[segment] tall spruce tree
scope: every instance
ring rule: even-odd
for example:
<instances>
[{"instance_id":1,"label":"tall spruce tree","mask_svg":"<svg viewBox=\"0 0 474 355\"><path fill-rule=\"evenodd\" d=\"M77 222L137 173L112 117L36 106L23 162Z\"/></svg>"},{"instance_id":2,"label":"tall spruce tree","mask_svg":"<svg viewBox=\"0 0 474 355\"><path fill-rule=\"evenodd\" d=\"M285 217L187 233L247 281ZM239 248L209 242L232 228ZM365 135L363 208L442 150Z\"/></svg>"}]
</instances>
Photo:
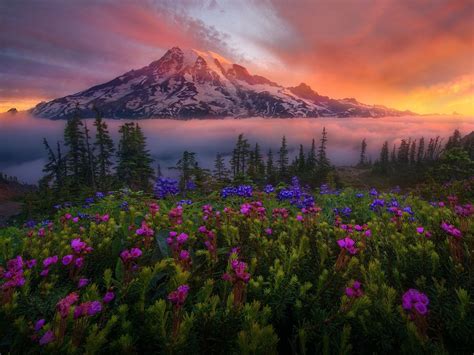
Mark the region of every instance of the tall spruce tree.
<instances>
[{"instance_id":1,"label":"tall spruce tree","mask_svg":"<svg viewBox=\"0 0 474 355\"><path fill-rule=\"evenodd\" d=\"M419 141L417 155L416 160L418 164L421 164L423 162L425 155L425 142L424 137L421 137L421 139Z\"/></svg>"},{"instance_id":2,"label":"tall spruce tree","mask_svg":"<svg viewBox=\"0 0 474 355\"><path fill-rule=\"evenodd\" d=\"M366 150L367 146L366 139L364 138L361 143L361 149L360 153L359 166L363 166L366 165L367 161L366 154Z\"/></svg>"},{"instance_id":3,"label":"tall spruce tree","mask_svg":"<svg viewBox=\"0 0 474 355\"><path fill-rule=\"evenodd\" d=\"M279 151L277 163L278 165L278 176L280 180L285 181L288 177L288 165L289 159L288 154L288 150L285 136L282 137L281 145Z\"/></svg>"},{"instance_id":4,"label":"tall spruce tree","mask_svg":"<svg viewBox=\"0 0 474 355\"><path fill-rule=\"evenodd\" d=\"M66 154L68 176L72 178L72 184L78 187L85 183L86 173L89 168L87 163L85 141L83 128L83 124L78 115L76 113L72 118L68 119L65 126L64 135L64 144L68 150Z\"/></svg>"},{"instance_id":5,"label":"tall spruce tree","mask_svg":"<svg viewBox=\"0 0 474 355\"><path fill-rule=\"evenodd\" d=\"M84 123L84 131L85 149L86 147L85 156L87 169L86 167L85 172L85 176L86 184L90 184L90 185L94 191L97 191L96 178L96 161L94 153L90 139L90 133L86 120Z\"/></svg>"},{"instance_id":6,"label":"tall spruce tree","mask_svg":"<svg viewBox=\"0 0 474 355\"><path fill-rule=\"evenodd\" d=\"M385 141L381 149L380 156L380 166L382 173L387 173L389 169L389 163L390 165L389 158L389 154L388 141Z\"/></svg>"},{"instance_id":7,"label":"tall spruce tree","mask_svg":"<svg viewBox=\"0 0 474 355\"><path fill-rule=\"evenodd\" d=\"M119 181L130 187L135 189L148 190L150 186L150 182L154 172L151 166L152 159L146 147L146 140L139 125L134 123L126 123L119 128L120 138L117 154L118 159L117 172L117 177Z\"/></svg>"},{"instance_id":8,"label":"tall spruce tree","mask_svg":"<svg viewBox=\"0 0 474 355\"><path fill-rule=\"evenodd\" d=\"M97 152L97 170L98 186L103 189L111 186L112 169L113 167L114 143L109 133L107 123L102 118L98 111L94 124L96 131L95 141L94 145Z\"/></svg>"},{"instance_id":9,"label":"tall spruce tree","mask_svg":"<svg viewBox=\"0 0 474 355\"><path fill-rule=\"evenodd\" d=\"M266 171L265 175L267 183L272 184L276 183L276 174L275 170L273 157L273 153L271 149L270 148L267 154Z\"/></svg>"},{"instance_id":10,"label":"tall spruce tree","mask_svg":"<svg viewBox=\"0 0 474 355\"><path fill-rule=\"evenodd\" d=\"M214 162L214 167L213 174L216 180L220 181L218 182L223 182L227 180L228 178L228 172L225 163L223 155L221 153L217 153Z\"/></svg>"},{"instance_id":11,"label":"tall spruce tree","mask_svg":"<svg viewBox=\"0 0 474 355\"><path fill-rule=\"evenodd\" d=\"M320 181L325 181L329 172L331 169L330 162L328 158L326 153L327 145L327 132L324 126L321 137L320 144L318 149L317 156L317 176Z\"/></svg>"}]
</instances>

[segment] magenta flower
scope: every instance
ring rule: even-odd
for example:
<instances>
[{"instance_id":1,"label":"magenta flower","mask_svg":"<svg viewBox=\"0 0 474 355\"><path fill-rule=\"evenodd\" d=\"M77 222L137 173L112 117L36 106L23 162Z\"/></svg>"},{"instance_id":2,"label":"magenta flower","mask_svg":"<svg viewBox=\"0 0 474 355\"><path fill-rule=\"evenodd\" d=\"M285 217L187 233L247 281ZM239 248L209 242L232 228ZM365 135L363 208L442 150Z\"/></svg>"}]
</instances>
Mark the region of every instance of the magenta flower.
<instances>
[{"instance_id":1,"label":"magenta flower","mask_svg":"<svg viewBox=\"0 0 474 355\"><path fill-rule=\"evenodd\" d=\"M188 235L186 233L182 233L178 235L176 239L179 244L184 244L188 239Z\"/></svg>"},{"instance_id":2,"label":"magenta flower","mask_svg":"<svg viewBox=\"0 0 474 355\"><path fill-rule=\"evenodd\" d=\"M55 256L49 257L46 258L43 262L43 266L46 268L48 268L50 265L55 264L58 262L58 257L56 254Z\"/></svg>"},{"instance_id":3,"label":"magenta flower","mask_svg":"<svg viewBox=\"0 0 474 355\"><path fill-rule=\"evenodd\" d=\"M304 219L302 215L297 215L296 218L298 221L303 221L303 219Z\"/></svg>"},{"instance_id":4,"label":"magenta flower","mask_svg":"<svg viewBox=\"0 0 474 355\"><path fill-rule=\"evenodd\" d=\"M354 281L350 287L346 287L346 289L345 291L347 296L351 298L357 298L362 296L363 294L362 290L361 289L361 283L358 281Z\"/></svg>"},{"instance_id":5,"label":"magenta flower","mask_svg":"<svg viewBox=\"0 0 474 355\"><path fill-rule=\"evenodd\" d=\"M75 260L75 264L77 268L81 268L83 266L84 260L82 257L80 257Z\"/></svg>"},{"instance_id":6,"label":"magenta flower","mask_svg":"<svg viewBox=\"0 0 474 355\"><path fill-rule=\"evenodd\" d=\"M458 239L459 239L463 236L462 235L461 231L454 226L445 222L442 222L441 224L441 228L448 234Z\"/></svg>"},{"instance_id":7,"label":"magenta flower","mask_svg":"<svg viewBox=\"0 0 474 355\"><path fill-rule=\"evenodd\" d=\"M130 251L130 253L131 257L135 259L141 256L142 255L142 251L138 248L132 248Z\"/></svg>"},{"instance_id":8,"label":"magenta flower","mask_svg":"<svg viewBox=\"0 0 474 355\"><path fill-rule=\"evenodd\" d=\"M109 291L104 295L103 300L103 302L107 304L108 303L109 303L115 298L115 294L111 291Z\"/></svg>"},{"instance_id":9,"label":"magenta flower","mask_svg":"<svg viewBox=\"0 0 474 355\"><path fill-rule=\"evenodd\" d=\"M271 235L272 233L272 229L271 228L267 228L266 230L265 228L265 232L267 235Z\"/></svg>"},{"instance_id":10,"label":"magenta flower","mask_svg":"<svg viewBox=\"0 0 474 355\"><path fill-rule=\"evenodd\" d=\"M41 345L45 345L53 341L54 341L55 337L53 332L50 330L48 330L48 331L44 333L44 335L40 338L39 343Z\"/></svg>"},{"instance_id":11,"label":"magenta flower","mask_svg":"<svg viewBox=\"0 0 474 355\"><path fill-rule=\"evenodd\" d=\"M79 300L79 296L76 292L72 292L62 299L57 303L56 307L62 318L64 318L68 316L70 308L73 304Z\"/></svg>"},{"instance_id":12,"label":"magenta flower","mask_svg":"<svg viewBox=\"0 0 474 355\"><path fill-rule=\"evenodd\" d=\"M189 251L185 250L182 250L179 255L179 258L182 260L186 261L190 259L190 255Z\"/></svg>"},{"instance_id":13,"label":"magenta flower","mask_svg":"<svg viewBox=\"0 0 474 355\"><path fill-rule=\"evenodd\" d=\"M424 232L424 228L422 227L417 227L416 230L418 234L423 234Z\"/></svg>"},{"instance_id":14,"label":"magenta flower","mask_svg":"<svg viewBox=\"0 0 474 355\"><path fill-rule=\"evenodd\" d=\"M427 296L419 291L415 289L409 289L402 297L402 305L405 310L415 312L420 315L424 315L428 312L428 308L429 300Z\"/></svg>"},{"instance_id":15,"label":"magenta flower","mask_svg":"<svg viewBox=\"0 0 474 355\"><path fill-rule=\"evenodd\" d=\"M140 228L136 230L136 234L140 236L145 236L150 237L154 235L154 233L153 229L149 227L145 221L142 221L141 228Z\"/></svg>"},{"instance_id":16,"label":"magenta flower","mask_svg":"<svg viewBox=\"0 0 474 355\"><path fill-rule=\"evenodd\" d=\"M65 265L69 265L73 260L73 255L67 255L62 258L62 264Z\"/></svg>"},{"instance_id":17,"label":"magenta flower","mask_svg":"<svg viewBox=\"0 0 474 355\"><path fill-rule=\"evenodd\" d=\"M176 290L171 292L168 296L168 300L170 301L177 306L182 306L184 303L187 297L190 288L188 285L184 284L184 285L179 286Z\"/></svg>"},{"instance_id":18,"label":"magenta flower","mask_svg":"<svg viewBox=\"0 0 474 355\"><path fill-rule=\"evenodd\" d=\"M35 267L37 263L36 259L30 259L32 260L28 260L26 263L28 269L30 269L34 267L34 265Z\"/></svg>"},{"instance_id":19,"label":"magenta flower","mask_svg":"<svg viewBox=\"0 0 474 355\"><path fill-rule=\"evenodd\" d=\"M343 249L347 250L349 253L353 255L357 253L357 248L355 248L355 241L352 239L348 237L346 237L346 238L338 240L337 242L340 248Z\"/></svg>"},{"instance_id":20,"label":"magenta flower","mask_svg":"<svg viewBox=\"0 0 474 355\"><path fill-rule=\"evenodd\" d=\"M82 241L81 240L80 238L76 238L71 241L71 247L76 253L80 253L85 247L86 249L86 243Z\"/></svg>"}]
</instances>

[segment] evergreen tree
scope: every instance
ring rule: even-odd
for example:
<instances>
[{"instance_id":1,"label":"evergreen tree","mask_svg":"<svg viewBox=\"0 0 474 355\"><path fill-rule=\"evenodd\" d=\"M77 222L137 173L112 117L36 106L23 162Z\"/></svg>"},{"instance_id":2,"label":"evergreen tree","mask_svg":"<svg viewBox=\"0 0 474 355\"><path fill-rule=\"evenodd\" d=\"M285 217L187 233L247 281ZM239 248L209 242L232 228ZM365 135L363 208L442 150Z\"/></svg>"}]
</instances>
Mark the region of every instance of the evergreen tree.
<instances>
[{"instance_id":1,"label":"evergreen tree","mask_svg":"<svg viewBox=\"0 0 474 355\"><path fill-rule=\"evenodd\" d=\"M447 144L446 142L445 150L448 150L454 148L461 147L461 135L459 130L457 129L455 129L453 133L449 138Z\"/></svg>"},{"instance_id":2,"label":"evergreen tree","mask_svg":"<svg viewBox=\"0 0 474 355\"><path fill-rule=\"evenodd\" d=\"M389 154L388 141L385 141L383 144L380 154L380 162L379 162L381 170L383 173L387 173L388 172L389 164Z\"/></svg>"},{"instance_id":3,"label":"evergreen tree","mask_svg":"<svg viewBox=\"0 0 474 355\"><path fill-rule=\"evenodd\" d=\"M402 139L399 147L398 150L397 162L400 164L404 165L408 165L409 161L409 150L410 142L405 140L406 139Z\"/></svg>"},{"instance_id":4,"label":"evergreen tree","mask_svg":"<svg viewBox=\"0 0 474 355\"><path fill-rule=\"evenodd\" d=\"M66 155L68 175L72 178L72 183L77 186L82 185L85 181L86 172L89 168L87 163L85 141L83 129L82 130L83 124L76 113L76 115L66 121L64 133L64 143L68 150Z\"/></svg>"},{"instance_id":5,"label":"evergreen tree","mask_svg":"<svg viewBox=\"0 0 474 355\"><path fill-rule=\"evenodd\" d=\"M243 134L240 134L236 143L236 145L233 151L232 157L230 162L232 171L233 179L241 178L245 177L247 169L248 160L249 156L249 151L250 147L248 143L247 139L244 138Z\"/></svg>"},{"instance_id":6,"label":"evergreen tree","mask_svg":"<svg viewBox=\"0 0 474 355\"><path fill-rule=\"evenodd\" d=\"M256 172L256 176L258 181L263 181L265 177L265 163L264 163L262 154L258 143L255 144L254 152L253 157L254 155L254 163Z\"/></svg>"},{"instance_id":7,"label":"evergreen tree","mask_svg":"<svg viewBox=\"0 0 474 355\"><path fill-rule=\"evenodd\" d=\"M222 182L227 180L228 178L228 172L226 168L224 159L221 153L217 153L214 163L214 170L213 172L214 176L218 181Z\"/></svg>"},{"instance_id":8,"label":"evergreen tree","mask_svg":"<svg viewBox=\"0 0 474 355\"><path fill-rule=\"evenodd\" d=\"M397 163L396 149L396 145L394 143L393 148L391 153L390 162L390 163L394 165L395 164Z\"/></svg>"},{"instance_id":9,"label":"evergreen tree","mask_svg":"<svg viewBox=\"0 0 474 355\"><path fill-rule=\"evenodd\" d=\"M279 179L283 181L287 179L288 171L288 150L285 136L283 136L282 139L281 146L279 150L278 161L277 160L278 166L278 173Z\"/></svg>"},{"instance_id":10,"label":"evergreen tree","mask_svg":"<svg viewBox=\"0 0 474 355\"><path fill-rule=\"evenodd\" d=\"M328 172L331 170L330 162L326 155L327 143L327 132L324 126L321 137L320 144L318 149L317 156L317 177L320 182L326 180Z\"/></svg>"},{"instance_id":11,"label":"evergreen tree","mask_svg":"<svg viewBox=\"0 0 474 355\"><path fill-rule=\"evenodd\" d=\"M304 149L303 145L300 144L299 153L297 159L297 173L299 177L303 176L306 170L306 163Z\"/></svg>"},{"instance_id":12,"label":"evergreen tree","mask_svg":"<svg viewBox=\"0 0 474 355\"><path fill-rule=\"evenodd\" d=\"M89 129L87 125L87 120L84 124L84 128L85 148L86 148L85 155L86 160L87 164L87 168L85 170L85 176L86 184L90 184L90 185L95 192L97 189L96 182L95 159L94 153L90 141Z\"/></svg>"},{"instance_id":13,"label":"evergreen tree","mask_svg":"<svg viewBox=\"0 0 474 355\"><path fill-rule=\"evenodd\" d=\"M270 148L267 155L266 172L266 181L271 184L275 183L276 178L276 174L273 159L273 153L271 149Z\"/></svg>"},{"instance_id":14,"label":"evergreen tree","mask_svg":"<svg viewBox=\"0 0 474 355\"><path fill-rule=\"evenodd\" d=\"M52 186L55 190L59 190L64 185L67 171L66 170L66 165L64 159L62 155L61 148L59 141L57 143L56 154L50 146L45 137L43 143L48 154L48 159L43 169L45 175L42 179L43 184L49 186L52 184Z\"/></svg>"},{"instance_id":15,"label":"evergreen tree","mask_svg":"<svg viewBox=\"0 0 474 355\"><path fill-rule=\"evenodd\" d=\"M315 139L312 139L312 142L310 151L308 152L308 156L306 160L306 165L308 173L310 173L314 171L316 167L316 152Z\"/></svg>"},{"instance_id":16,"label":"evergreen tree","mask_svg":"<svg viewBox=\"0 0 474 355\"><path fill-rule=\"evenodd\" d=\"M416 159L418 164L420 164L422 163L424 159L425 153L424 148L425 150L425 141L423 136L419 141L417 154L417 158Z\"/></svg>"},{"instance_id":17,"label":"evergreen tree","mask_svg":"<svg viewBox=\"0 0 474 355\"><path fill-rule=\"evenodd\" d=\"M113 164L114 144L112 139L110 136L106 122L102 118L98 111L94 124L96 131L95 141L94 145L97 152L97 168L98 186L101 188L105 188L110 187L111 181L112 172Z\"/></svg>"},{"instance_id":18,"label":"evergreen tree","mask_svg":"<svg viewBox=\"0 0 474 355\"><path fill-rule=\"evenodd\" d=\"M196 153L192 152L184 151L181 158L177 162L175 167L171 168L179 171L179 187L183 192L186 188L188 183L193 182L198 168L199 168L196 159Z\"/></svg>"},{"instance_id":19,"label":"evergreen tree","mask_svg":"<svg viewBox=\"0 0 474 355\"><path fill-rule=\"evenodd\" d=\"M153 168L151 167L152 159L146 147L146 141L142 131L138 124L132 123L126 123L120 127L119 132L121 135L117 153L118 160L117 171L117 177L119 181L132 188L146 190L150 187L150 181L153 176Z\"/></svg>"},{"instance_id":20,"label":"evergreen tree","mask_svg":"<svg viewBox=\"0 0 474 355\"><path fill-rule=\"evenodd\" d=\"M162 174L161 167L160 163L157 163L156 170L156 177L158 178L163 176Z\"/></svg>"},{"instance_id":21,"label":"evergreen tree","mask_svg":"<svg viewBox=\"0 0 474 355\"><path fill-rule=\"evenodd\" d=\"M366 163L366 150L367 146L366 139L364 138L361 143L361 150L360 155L359 166L364 166Z\"/></svg>"},{"instance_id":22,"label":"evergreen tree","mask_svg":"<svg viewBox=\"0 0 474 355\"><path fill-rule=\"evenodd\" d=\"M413 140L411 144L410 151L409 164L411 165L415 165L416 161L416 140Z\"/></svg>"}]
</instances>

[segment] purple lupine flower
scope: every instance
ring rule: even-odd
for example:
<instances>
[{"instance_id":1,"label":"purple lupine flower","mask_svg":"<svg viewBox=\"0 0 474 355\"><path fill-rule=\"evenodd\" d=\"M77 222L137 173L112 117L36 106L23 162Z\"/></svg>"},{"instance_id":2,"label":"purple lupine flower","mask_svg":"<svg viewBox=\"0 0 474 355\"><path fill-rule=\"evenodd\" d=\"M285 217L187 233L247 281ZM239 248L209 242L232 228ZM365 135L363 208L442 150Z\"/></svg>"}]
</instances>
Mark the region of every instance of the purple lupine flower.
<instances>
[{"instance_id":1,"label":"purple lupine flower","mask_svg":"<svg viewBox=\"0 0 474 355\"><path fill-rule=\"evenodd\" d=\"M45 323L46 323L45 319L41 319L37 321L34 326L34 329L37 333L40 329L42 329Z\"/></svg>"},{"instance_id":2,"label":"purple lupine flower","mask_svg":"<svg viewBox=\"0 0 474 355\"><path fill-rule=\"evenodd\" d=\"M48 331L44 333L42 337L40 338L39 343L41 345L45 345L53 341L54 341L55 337L53 331L49 330Z\"/></svg>"},{"instance_id":3,"label":"purple lupine flower","mask_svg":"<svg viewBox=\"0 0 474 355\"><path fill-rule=\"evenodd\" d=\"M54 256L48 257L44 260L43 261L43 266L46 268L48 268L50 265L55 264L58 262L58 256L56 255Z\"/></svg>"},{"instance_id":4,"label":"purple lupine flower","mask_svg":"<svg viewBox=\"0 0 474 355\"><path fill-rule=\"evenodd\" d=\"M111 302L115 297L115 296L114 292L110 291L109 291L104 295L103 300L103 302L106 303L106 304Z\"/></svg>"},{"instance_id":5,"label":"purple lupine flower","mask_svg":"<svg viewBox=\"0 0 474 355\"><path fill-rule=\"evenodd\" d=\"M78 288L82 288L88 285L89 283L89 279L85 278L81 278L78 283Z\"/></svg>"},{"instance_id":6,"label":"purple lupine flower","mask_svg":"<svg viewBox=\"0 0 474 355\"><path fill-rule=\"evenodd\" d=\"M69 255L71 254L64 256L62 259L62 264L65 265L69 265L73 260L73 255Z\"/></svg>"},{"instance_id":7,"label":"purple lupine flower","mask_svg":"<svg viewBox=\"0 0 474 355\"><path fill-rule=\"evenodd\" d=\"M35 267L37 263L36 259L33 259L26 261L26 265L28 269L30 269L34 267L34 265Z\"/></svg>"},{"instance_id":8,"label":"purple lupine flower","mask_svg":"<svg viewBox=\"0 0 474 355\"><path fill-rule=\"evenodd\" d=\"M102 306L100 302L98 301L92 301L89 305L88 310L87 308L87 313L89 316L93 316L102 311Z\"/></svg>"}]
</instances>

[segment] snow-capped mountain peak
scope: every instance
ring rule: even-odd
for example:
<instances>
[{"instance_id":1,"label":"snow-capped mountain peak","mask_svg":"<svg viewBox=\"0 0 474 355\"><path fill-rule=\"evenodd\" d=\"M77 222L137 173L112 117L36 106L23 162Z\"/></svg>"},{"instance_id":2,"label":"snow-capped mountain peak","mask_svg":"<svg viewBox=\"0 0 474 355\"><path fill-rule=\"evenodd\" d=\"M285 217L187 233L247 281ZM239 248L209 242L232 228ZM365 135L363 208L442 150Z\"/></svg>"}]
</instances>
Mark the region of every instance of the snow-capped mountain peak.
<instances>
[{"instance_id":1,"label":"snow-capped mountain peak","mask_svg":"<svg viewBox=\"0 0 474 355\"><path fill-rule=\"evenodd\" d=\"M140 69L130 71L106 83L92 87L84 91L48 102L39 104L31 111L35 116L56 119L72 117L78 109L80 117L94 117L94 108L99 109L107 118L181 118L204 117L251 117L255 116L272 117L362 116L400 115L405 113L376 106L363 105L353 99L336 100L317 94L307 85L303 83L296 87L286 88L264 77L251 74L244 66L234 63L215 52L173 47L159 59Z\"/></svg>"}]
</instances>

